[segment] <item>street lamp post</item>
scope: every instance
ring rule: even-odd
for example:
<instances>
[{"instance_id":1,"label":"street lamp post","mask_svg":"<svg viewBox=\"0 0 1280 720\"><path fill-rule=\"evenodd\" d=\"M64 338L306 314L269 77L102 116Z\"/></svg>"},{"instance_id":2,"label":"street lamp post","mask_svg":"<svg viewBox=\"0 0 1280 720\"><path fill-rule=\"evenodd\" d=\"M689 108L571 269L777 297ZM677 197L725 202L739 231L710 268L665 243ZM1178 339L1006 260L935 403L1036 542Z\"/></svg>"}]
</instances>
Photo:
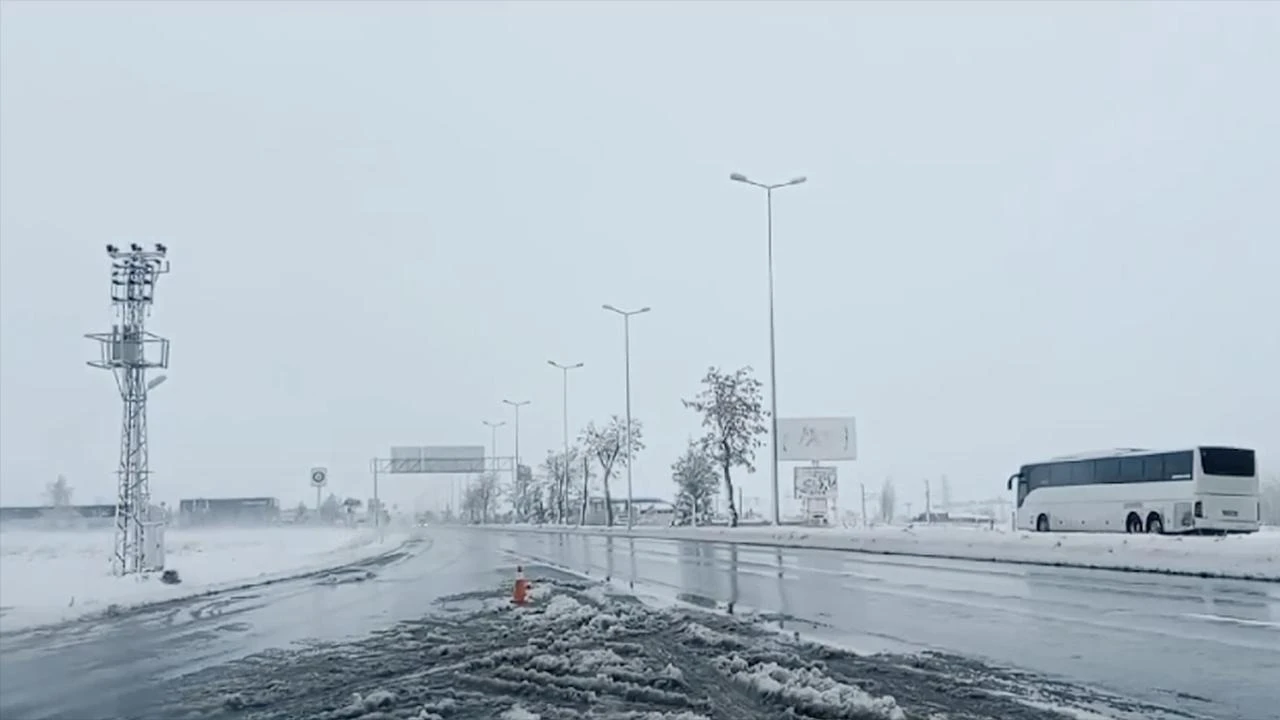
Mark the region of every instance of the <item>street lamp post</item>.
<instances>
[{"instance_id":1,"label":"street lamp post","mask_svg":"<svg viewBox=\"0 0 1280 720\"><path fill-rule=\"evenodd\" d=\"M631 399L629 323L632 316L649 312L651 308L647 306L639 309L629 311L620 309L612 305L606 304L602 308L622 316L624 323L625 390L626 434L627 502L627 527L629 531L633 526L633 492L632 469L633 461Z\"/></svg>"},{"instance_id":2,"label":"street lamp post","mask_svg":"<svg viewBox=\"0 0 1280 720\"><path fill-rule=\"evenodd\" d=\"M483 424L491 429L491 456L493 460L493 466L492 470L496 475L497 469L496 440L498 428L505 426L506 421L492 422L484 419Z\"/></svg>"},{"instance_id":3,"label":"street lamp post","mask_svg":"<svg viewBox=\"0 0 1280 720\"><path fill-rule=\"evenodd\" d=\"M519 420L521 407L530 404L531 401L514 401L504 398L503 403L514 408L514 453L513 486L519 483L520 452L519 437L519 431L520 425Z\"/></svg>"},{"instance_id":4,"label":"street lamp post","mask_svg":"<svg viewBox=\"0 0 1280 720\"><path fill-rule=\"evenodd\" d=\"M743 183L765 190L767 202L767 242L768 264L769 320L770 379L771 409L771 484L773 524L780 525L778 436L775 325L773 267L772 204L773 191L781 188L804 183L807 179L802 176L783 183L767 184L756 182L739 173L734 173L729 176L732 181Z\"/></svg>"},{"instance_id":5,"label":"street lamp post","mask_svg":"<svg viewBox=\"0 0 1280 720\"><path fill-rule=\"evenodd\" d=\"M549 365L562 371L563 377L563 419L564 453L562 460L564 483L562 495L557 504L557 511L564 503L563 494L567 493L569 480L569 435L568 412L568 374L570 370L579 369L585 365L581 362L567 365L548 360ZM558 519L563 522L563 516Z\"/></svg>"}]
</instances>

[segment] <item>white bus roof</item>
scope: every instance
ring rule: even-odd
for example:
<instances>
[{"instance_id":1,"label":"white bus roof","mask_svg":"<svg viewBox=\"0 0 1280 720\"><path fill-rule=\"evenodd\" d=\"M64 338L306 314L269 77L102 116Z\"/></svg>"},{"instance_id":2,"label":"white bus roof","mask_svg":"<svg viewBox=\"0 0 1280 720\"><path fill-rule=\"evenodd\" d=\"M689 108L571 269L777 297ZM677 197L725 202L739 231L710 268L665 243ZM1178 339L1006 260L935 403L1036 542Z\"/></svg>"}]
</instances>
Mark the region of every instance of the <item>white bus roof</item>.
<instances>
[{"instance_id":1,"label":"white bus roof","mask_svg":"<svg viewBox=\"0 0 1280 720\"><path fill-rule=\"evenodd\" d=\"M1138 448L1117 448L1113 449L1085 452L1063 456L1055 457L1035 463L1027 463L1032 465L1039 464L1125 457L1130 456L1139 456L1172 452L1185 452L1196 448L1181 448L1174 450L1167 449L1161 450Z\"/></svg>"}]
</instances>

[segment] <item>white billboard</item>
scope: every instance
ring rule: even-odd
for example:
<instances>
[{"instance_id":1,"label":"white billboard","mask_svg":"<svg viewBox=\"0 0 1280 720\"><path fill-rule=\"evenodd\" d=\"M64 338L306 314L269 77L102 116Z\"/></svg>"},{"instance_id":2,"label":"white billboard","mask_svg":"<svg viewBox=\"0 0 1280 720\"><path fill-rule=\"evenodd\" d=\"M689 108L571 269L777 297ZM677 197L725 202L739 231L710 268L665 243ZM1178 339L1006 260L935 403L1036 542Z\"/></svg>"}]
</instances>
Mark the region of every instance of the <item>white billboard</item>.
<instances>
[{"instance_id":1,"label":"white billboard","mask_svg":"<svg viewBox=\"0 0 1280 720\"><path fill-rule=\"evenodd\" d=\"M794 485L794 495L795 499L818 498L824 499L838 497L837 467L831 466L796 466L793 471Z\"/></svg>"},{"instance_id":2,"label":"white billboard","mask_svg":"<svg viewBox=\"0 0 1280 720\"><path fill-rule=\"evenodd\" d=\"M834 461L857 460L855 418L829 418L778 418L779 461Z\"/></svg>"},{"instance_id":3,"label":"white billboard","mask_svg":"<svg viewBox=\"0 0 1280 720\"><path fill-rule=\"evenodd\" d=\"M426 473L457 474L485 473L485 446L398 446L391 448L390 472L398 474L421 474Z\"/></svg>"}]
</instances>

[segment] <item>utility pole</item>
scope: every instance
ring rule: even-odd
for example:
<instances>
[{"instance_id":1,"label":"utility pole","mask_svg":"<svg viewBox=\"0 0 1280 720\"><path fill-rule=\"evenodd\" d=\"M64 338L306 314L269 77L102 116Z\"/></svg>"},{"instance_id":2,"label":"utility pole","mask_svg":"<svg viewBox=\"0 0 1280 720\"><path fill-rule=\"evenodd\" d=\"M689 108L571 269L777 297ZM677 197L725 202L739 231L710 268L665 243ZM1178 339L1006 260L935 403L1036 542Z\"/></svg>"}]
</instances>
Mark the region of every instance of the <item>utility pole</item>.
<instances>
[{"instance_id":1,"label":"utility pole","mask_svg":"<svg viewBox=\"0 0 1280 720\"><path fill-rule=\"evenodd\" d=\"M928 479L924 479L925 487L925 508L926 524L932 524L933 518L931 500L930 483Z\"/></svg>"},{"instance_id":2,"label":"utility pole","mask_svg":"<svg viewBox=\"0 0 1280 720\"><path fill-rule=\"evenodd\" d=\"M861 514L863 527L867 527L866 493L865 483L860 483L861 501Z\"/></svg>"},{"instance_id":3,"label":"utility pole","mask_svg":"<svg viewBox=\"0 0 1280 720\"><path fill-rule=\"evenodd\" d=\"M111 301L119 320L108 333L89 334L85 337L99 342L101 359L88 362L90 366L110 370L115 377L124 406L121 428L113 560L113 571L117 576L163 568L163 547L159 547L159 557L147 558L148 528L153 527L150 517L149 460L147 413L147 394L165 380L166 375L159 375L147 382L147 370L168 368L169 340L146 331L145 322L150 313L159 276L170 272L166 246L157 243L151 251L134 242L127 251L110 244L105 247L111 261Z\"/></svg>"},{"instance_id":4,"label":"utility pole","mask_svg":"<svg viewBox=\"0 0 1280 720\"><path fill-rule=\"evenodd\" d=\"M772 512L774 526L781 525L779 485L779 454L777 398L776 357L773 262L772 197L774 191L784 187L802 184L807 181L805 177L797 177L785 183L771 184L758 183L749 179L741 173L732 173L730 180L763 189L766 193L767 215L767 236L769 315L770 380L771 468Z\"/></svg>"}]
</instances>

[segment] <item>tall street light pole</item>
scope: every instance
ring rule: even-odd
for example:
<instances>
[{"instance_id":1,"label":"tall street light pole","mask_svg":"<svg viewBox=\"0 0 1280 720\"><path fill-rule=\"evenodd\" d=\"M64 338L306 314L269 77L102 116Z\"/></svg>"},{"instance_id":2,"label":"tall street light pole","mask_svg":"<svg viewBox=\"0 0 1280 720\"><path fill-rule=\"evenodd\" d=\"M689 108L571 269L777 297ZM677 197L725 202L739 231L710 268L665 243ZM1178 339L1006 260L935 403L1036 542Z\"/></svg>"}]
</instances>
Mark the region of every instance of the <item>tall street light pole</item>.
<instances>
[{"instance_id":1,"label":"tall street light pole","mask_svg":"<svg viewBox=\"0 0 1280 720\"><path fill-rule=\"evenodd\" d=\"M496 475L497 469L496 440L498 428L505 426L505 421L495 422L484 420L482 423L491 429L491 455L494 465L492 470Z\"/></svg>"},{"instance_id":2,"label":"tall street light pole","mask_svg":"<svg viewBox=\"0 0 1280 720\"><path fill-rule=\"evenodd\" d=\"M632 435L630 356L629 323L631 316L647 313L652 309L648 306L635 310L623 310L608 304L604 304L603 309L621 315L624 321L624 333L626 432L627 506L627 527L629 531L633 526L633 487L632 472L633 458Z\"/></svg>"},{"instance_id":3,"label":"tall street light pole","mask_svg":"<svg viewBox=\"0 0 1280 720\"><path fill-rule=\"evenodd\" d=\"M562 371L563 377L563 420L564 454L562 460L564 483L562 495L568 492L569 474L569 435L568 412L568 375L569 371L582 368L585 364L581 362L574 364L562 364L548 359L549 365ZM559 500L557 509L565 503L563 495ZM564 521L563 516L559 520Z\"/></svg>"},{"instance_id":4,"label":"tall street light pole","mask_svg":"<svg viewBox=\"0 0 1280 720\"><path fill-rule=\"evenodd\" d=\"M771 484L773 524L780 525L779 474L776 363L775 321L774 298L773 263L772 207L773 192L781 188L804 183L807 179L802 176L783 183L767 184L756 182L739 173L734 173L729 176L732 181L743 183L765 190L767 203L768 290L769 296L769 340L770 362L771 426Z\"/></svg>"},{"instance_id":5,"label":"tall street light pole","mask_svg":"<svg viewBox=\"0 0 1280 720\"><path fill-rule=\"evenodd\" d=\"M520 483L519 482L520 452L519 437L520 419L520 409L522 406L529 405L531 401L514 401L504 398L503 403L514 408L514 444L515 466L513 470L513 485Z\"/></svg>"}]
</instances>

